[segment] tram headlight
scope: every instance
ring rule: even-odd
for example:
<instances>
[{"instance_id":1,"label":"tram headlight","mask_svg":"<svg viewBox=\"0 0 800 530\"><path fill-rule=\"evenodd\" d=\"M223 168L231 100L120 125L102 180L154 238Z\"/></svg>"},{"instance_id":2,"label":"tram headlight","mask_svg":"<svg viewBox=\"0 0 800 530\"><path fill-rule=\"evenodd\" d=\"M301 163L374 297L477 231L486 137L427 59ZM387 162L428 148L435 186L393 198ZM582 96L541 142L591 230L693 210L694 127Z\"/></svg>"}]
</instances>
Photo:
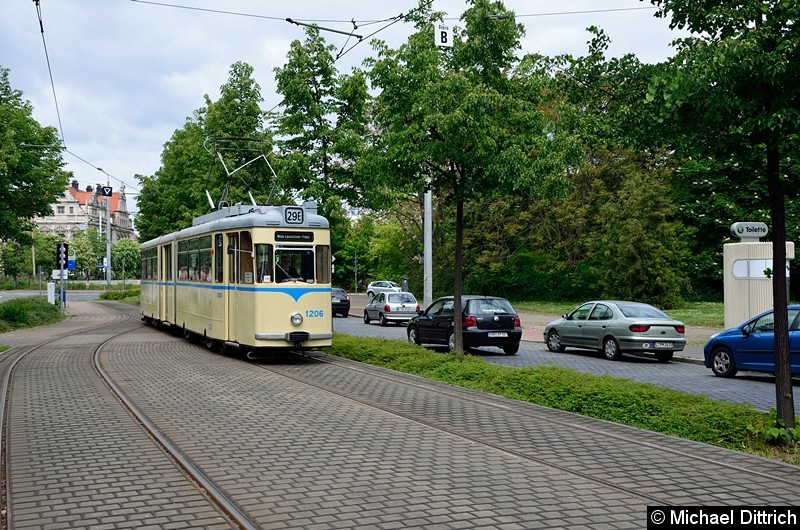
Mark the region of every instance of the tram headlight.
<instances>
[{"instance_id":1,"label":"tram headlight","mask_svg":"<svg viewBox=\"0 0 800 530\"><path fill-rule=\"evenodd\" d=\"M290 318L292 325L297 326L301 325L303 321L303 316L299 313L296 312L292 314Z\"/></svg>"}]
</instances>

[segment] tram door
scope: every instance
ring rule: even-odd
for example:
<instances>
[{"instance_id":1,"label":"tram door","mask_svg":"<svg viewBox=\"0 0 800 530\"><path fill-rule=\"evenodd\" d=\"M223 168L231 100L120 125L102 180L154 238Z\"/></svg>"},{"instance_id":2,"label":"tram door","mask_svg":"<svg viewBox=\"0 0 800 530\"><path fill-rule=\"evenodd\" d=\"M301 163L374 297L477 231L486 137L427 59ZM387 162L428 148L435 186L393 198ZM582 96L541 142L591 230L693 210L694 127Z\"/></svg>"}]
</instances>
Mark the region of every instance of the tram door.
<instances>
[{"instance_id":1,"label":"tram door","mask_svg":"<svg viewBox=\"0 0 800 530\"><path fill-rule=\"evenodd\" d=\"M228 262L227 268L228 272L227 321L227 336L230 341L238 341L237 326L237 313L239 302L239 292L238 288L239 280L239 261L241 258L241 247L238 233L229 233L227 250Z\"/></svg>"},{"instance_id":2,"label":"tram door","mask_svg":"<svg viewBox=\"0 0 800 530\"><path fill-rule=\"evenodd\" d=\"M173 282L173 273L172 248L170 243L161 248L162 252L161 269L159 273L159 305L159 318L166 321L175 322L176 317L175 310L175 290Z\"/></svg>"}]
</instances>

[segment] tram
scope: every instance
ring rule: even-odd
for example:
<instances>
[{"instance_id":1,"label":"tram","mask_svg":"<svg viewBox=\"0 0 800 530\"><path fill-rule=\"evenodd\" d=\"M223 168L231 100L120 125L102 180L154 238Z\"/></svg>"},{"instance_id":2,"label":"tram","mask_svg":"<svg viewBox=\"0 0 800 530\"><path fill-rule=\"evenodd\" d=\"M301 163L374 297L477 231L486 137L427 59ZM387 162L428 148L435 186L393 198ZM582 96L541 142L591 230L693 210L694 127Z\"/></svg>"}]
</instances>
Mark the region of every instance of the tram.
<instances>
[{"instance_id":1,"label":"tram","mask_svg":"<svg viewBox=\"0 0 800 530\"><path fill-rule=\"evenodd\" d=\"M210 348L236 348L248 353L278 348L302 351L331 346L333 333L331 302L331 256L329 222L317 212L317 202L307 201L301 206L281 206L239 205L225 207L195 219L191 227L142 243L141 315L146 323L174 327L188 338L199 338Z\"/></svg>"}]
</instances>

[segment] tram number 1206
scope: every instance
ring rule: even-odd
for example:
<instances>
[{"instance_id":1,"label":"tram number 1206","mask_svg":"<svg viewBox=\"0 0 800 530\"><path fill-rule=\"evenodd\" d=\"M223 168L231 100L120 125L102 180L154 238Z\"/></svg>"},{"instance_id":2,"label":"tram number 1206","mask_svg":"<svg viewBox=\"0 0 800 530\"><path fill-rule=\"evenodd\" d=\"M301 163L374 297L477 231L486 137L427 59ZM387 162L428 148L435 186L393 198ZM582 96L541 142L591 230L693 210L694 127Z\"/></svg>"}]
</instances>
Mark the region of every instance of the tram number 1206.
<instances>
[{"instance_id":1,"label":"tram number 1206","mask_svg":"<svg viewBox=\"0 0 800 530\"><path fill-rule=\"evenodd\" d=\"M286 208L284 213L285 217L285 222L288 224L303 224L304 220L304 213L302 208Z\"/></svg>"},{"instance_id":2,"label":"tram number 1206","mask_svg":"<svg viewBox=\"0 0 800 530\"><path fill-rule=\"evenodd\" d=\"M324 317L324 310L306 310L304 315L308 318L320 318Z\"/></svg>"}]
</instances>

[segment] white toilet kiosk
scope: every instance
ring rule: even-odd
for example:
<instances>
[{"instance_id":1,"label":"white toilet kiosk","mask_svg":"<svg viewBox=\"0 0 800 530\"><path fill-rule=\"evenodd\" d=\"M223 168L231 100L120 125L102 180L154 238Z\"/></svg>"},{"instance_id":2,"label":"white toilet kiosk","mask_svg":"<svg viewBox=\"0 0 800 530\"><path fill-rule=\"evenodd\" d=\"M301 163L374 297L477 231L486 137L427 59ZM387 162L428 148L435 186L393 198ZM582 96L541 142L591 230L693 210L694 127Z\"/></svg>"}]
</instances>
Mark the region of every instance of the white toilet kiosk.
<instances>
[{"instance_id":1,"label":"white toilet kiosk","mask_svg":"<svg viewBox=\"0 0 800 530\"><path fill-rule=\"evenodd\" d=\"M759 222L736 222L731 227L731 234L741 242L724 244L723 249L724 289L724 328L737 326L752 317L773 307L772 280L767 271L773 269L772 243L759 241L768 233L767 224ZM786 266L787 291L789 279L789 260L794 259L794 242L786 242Z\"/></svg>"}]
</instances>

